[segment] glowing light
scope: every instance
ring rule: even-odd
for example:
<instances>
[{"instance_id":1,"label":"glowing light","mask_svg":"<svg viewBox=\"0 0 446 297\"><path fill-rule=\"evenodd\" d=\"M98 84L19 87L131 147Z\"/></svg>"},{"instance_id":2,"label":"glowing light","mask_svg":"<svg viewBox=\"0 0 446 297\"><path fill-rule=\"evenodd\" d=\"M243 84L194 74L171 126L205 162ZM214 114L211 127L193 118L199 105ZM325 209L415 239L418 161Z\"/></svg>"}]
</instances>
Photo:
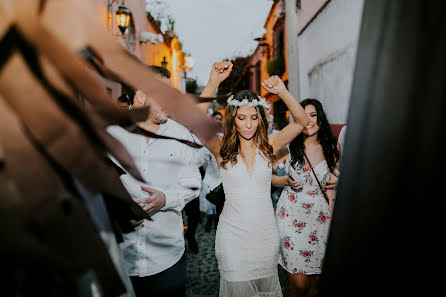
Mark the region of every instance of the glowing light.
<instances>
[{"instance_id":1,"label":"glowing light","mask_svg":"<svg viewBox=\"0 0 446 297\"><path fill-rule=\"evenodd\" d=\"M185 60L184 67L189 70L192 70L194 66L195 62L195 60L193 56L185 56Z\"/></svg>"},{"instance_id":2,"label":"glowing light","mask_svg":"<svg viewBox=\"0 0 446 297\"><path fill-rule=\"evenodd\" d=\"M120 5L116 13L117 23L120 30L123 34L125 32L130 22L130 12L128 8L126 6L122 5Z\"/></svg>"}]
</instances>

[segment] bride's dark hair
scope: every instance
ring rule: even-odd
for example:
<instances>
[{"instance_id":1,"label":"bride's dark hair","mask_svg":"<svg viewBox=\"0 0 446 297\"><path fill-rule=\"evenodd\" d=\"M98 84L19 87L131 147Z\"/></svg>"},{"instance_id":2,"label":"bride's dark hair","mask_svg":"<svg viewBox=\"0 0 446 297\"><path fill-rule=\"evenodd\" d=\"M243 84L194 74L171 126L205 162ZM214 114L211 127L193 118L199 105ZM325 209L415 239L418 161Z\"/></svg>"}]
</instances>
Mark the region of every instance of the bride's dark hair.
<instances>
[{"instance_id":1,"label":"bride's dark hair","mask_svg":"<svg viewBox=\"0 0 446 297\"><path fill-rule=\"evenodd\" d=\"M220 154L222 158L221 167L225 168L226 164L229 162L233 165L237 163L237 157L239 153L240 146L240 142L235 120L239 107L230 105L228 104L225 109L223 120L223 130L224 134L220 151ZM264 156L268 158L270 164L275 160L272 146L269 144L267 135L268 123L263 106L258 105L254 107L260 116L259 119L259 125L253 137L253 140ZM239 101L246 99L250 102L258 98L257 94L249 90L244 90L235 94L233 99Z\"/></svg>"}]
</instances>

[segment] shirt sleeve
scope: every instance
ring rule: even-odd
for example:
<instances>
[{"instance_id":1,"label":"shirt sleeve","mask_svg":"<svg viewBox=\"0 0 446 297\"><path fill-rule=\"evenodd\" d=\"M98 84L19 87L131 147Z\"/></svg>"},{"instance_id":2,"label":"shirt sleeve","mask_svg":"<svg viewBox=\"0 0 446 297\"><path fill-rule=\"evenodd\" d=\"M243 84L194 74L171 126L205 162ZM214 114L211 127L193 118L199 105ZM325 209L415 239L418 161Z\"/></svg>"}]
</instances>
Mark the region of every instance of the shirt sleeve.
<instances>
[{"instance_id":1,"label":"shirt sleeve","mask_svg":"<svg viewBox=\"0 0 446 297\"><path fill-rule=\"evenodd\" d=\"M209 160L207 169L203 180L205 184L206 184L212 189L216 188L222 181L218 165L216 160L214 156L212 154L210 155L209 156Z\"/></svg>"},{"instance_id":2,"label":"shirt sleeve","mask_svg":"<svg viewBox=\"0 0 446 297\"><path fill-rule=\"evenodd\" d=\"M168 188L163 191L166 198L166 205L160 211L173 210L180 212L188 202L199 196L201 185L201 175L199 171L199 166L197 158L197 154L198 150L185 145L184 151L180 160L185 162L184 166L181 166L177 184Z\"/></svg>"},{"instance_id":3,"label":"shirt sleeve","mask_svg":"<svg viewBox=\"0 0 446 297\"><path fill-rule=\"evenodd\" d=\"M207 164L210 158L209 153L208 155L208 150L204 147L202 148L197 150L196 154L197 158L197 164L199 167L204 165Z\"/></svg>"}]
</instances>

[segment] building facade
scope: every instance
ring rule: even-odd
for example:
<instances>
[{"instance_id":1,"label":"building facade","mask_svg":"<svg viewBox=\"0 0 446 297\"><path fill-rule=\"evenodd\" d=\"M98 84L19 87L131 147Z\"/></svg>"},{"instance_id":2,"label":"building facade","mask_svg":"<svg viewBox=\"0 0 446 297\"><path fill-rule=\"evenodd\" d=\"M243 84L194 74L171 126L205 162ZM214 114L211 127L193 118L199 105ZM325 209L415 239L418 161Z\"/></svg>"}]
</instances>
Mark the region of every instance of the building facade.
<instances>
[{"instance_id":1,"label":"building facade","mask_svg":"<svg viewBox=\"0 0 446 297\"><path fill-rule=\"evenodd\" d=\"M183 68L184 62L184 55L182 51L181 44L178 39L171 30L165 32L165 34L162 33L158 24L148 12L147 17L148 25L146 31L152 34L145 34L148 36L153 36L150 40L146 42L146 49L144 59L148 65L153 65L162 66L163 60L166 64L166 68L171 72L171 81L173 86L181 91L185 92L185 85Z\"/></svg>"},{"instance_id":2,"label":"building facade","mask_svg":"<svg viewBox=\"0 0 446 297\"><path fill-rule=\"evenodd\" d=\"M302 98L315 97L322 102L329 121L334 127L335 132L339 132L342 125L346 123L354 72L355 68L357 47L362 16L363 0L332 0L326 2L311 21L299 34L298 42L300 84L300 91ZM302 15L305 15L305 7L315 0L302 0Z\"/></svg>"},{"instance_id":3,"label":"building facade","mask_svg":"<svg viewBox=\"0 0 446 297\"><path fill-rule=\"evenodd\" d=\"M299 71L299 82L300 96L299 101L306 98L315 98L321 101L327 114L330 123L336 135L346 122L356 58L356 52L362 14L363 0L301 0L298 12L298 34L297 41L299 61L299 69L288 69L287 40L287 32L285 16L285 4L284 0L274 1L264 26L266 32L259 42L258 46L251 57L245 71L245 75L248 76L250 89L259 93L273 103L274 113L274 120L281 128L288 122L288 116L285 105L275 96L268 95L260 86L260 82L274 74L280 75L283 81L287 83L289 71Z\"/></svg>"},{"instance_id":4,"label":"building facade","mask_svg":"<svg viewBox=\"0 0 446 297\"><path fill-rule=\"evenodd\" d=\"M184 56L181 50L181 45L172 31L169 31L164 34L160 31L160 26L146 10L146 0L90 0L98 5L104 24L117 42L120 42L139 58L147 64L161 66L164 59L166 67L172 74L171 78L172 86L184 92L185 88L184 85L183 72ZM122 3L130 10L130 22L125 32L121 33L116 20L116 13ZM123 90L119 83L107 81L107 89L113 98L119 97Z\"/></svg>"}]
</instances>

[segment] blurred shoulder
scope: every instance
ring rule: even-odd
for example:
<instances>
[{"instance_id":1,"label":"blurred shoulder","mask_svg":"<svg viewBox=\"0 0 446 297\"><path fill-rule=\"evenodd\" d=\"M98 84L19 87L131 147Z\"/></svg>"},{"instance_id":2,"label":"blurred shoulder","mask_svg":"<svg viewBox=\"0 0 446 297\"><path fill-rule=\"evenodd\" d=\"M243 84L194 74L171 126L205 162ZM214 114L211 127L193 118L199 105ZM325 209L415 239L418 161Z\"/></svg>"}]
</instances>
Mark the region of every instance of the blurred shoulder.
<instances>
[{"instance_id":1,"label":"blurred shoulder","mask_svg":"<svg viewBox=\"0 0 446 297\"><path fill-rule=\"evenodd\" d=\"M175 121L169 118L165 124L165 125L169 125L168 126L169 135L172 136L182 139L186 139L185 140L197 142L198 138L190 132L190 130L186 128L186 127Z\"/></svg>"},{"instance_id":2,"label":"blurred shoulder","mask_svg":"<svg viewBox=\"0 0 446 297\"><path fill-rule=\"evenodd\" d=\"M106 130L109 134L115 137L124 136L128 134L130 134L131 133L122 127L117 125L107 126Z\"/></svg>"}]
</instances>

